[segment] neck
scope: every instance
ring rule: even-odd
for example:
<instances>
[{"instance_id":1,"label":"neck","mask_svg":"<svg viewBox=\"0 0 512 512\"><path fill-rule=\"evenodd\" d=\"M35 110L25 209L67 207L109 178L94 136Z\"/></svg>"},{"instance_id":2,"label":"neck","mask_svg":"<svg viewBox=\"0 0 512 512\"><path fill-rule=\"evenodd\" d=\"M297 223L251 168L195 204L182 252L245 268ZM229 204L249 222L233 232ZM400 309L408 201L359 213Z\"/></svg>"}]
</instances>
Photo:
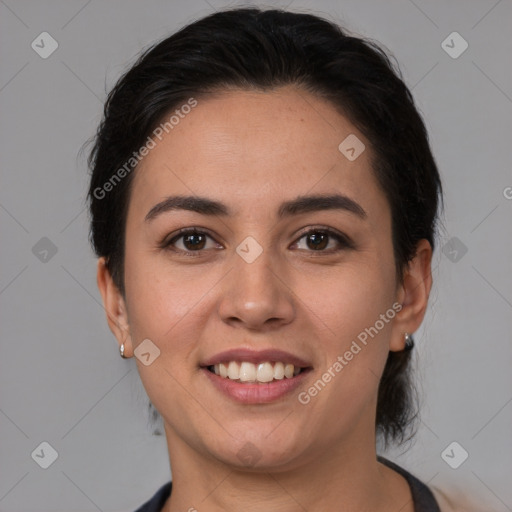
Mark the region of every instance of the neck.
<instances>
[{"instance_id":1,"label":"neck","mask_svg":"<svg viewBox=\"0 0 512 512\"><path fill-rule=\"evenodd\" d=\"M244 510L250 512L274 510L282 512L295 512L300 509L313 512L329 510L338 511L359 511L386 512L390 511L413 512L412 499L408 484L402 476L377 461L374 442L361 444L361 439L335 450L330 448L321 453L313 452L311 457L304 456L304 461L285 468L265 468L249 470L238 469L210 457L202 455L181 440L166 425L166 432L173 478L173 490L162 512L194 511L207 512ZM366 450L361 446L369 446Z\"/></svg>"}]
</instances>

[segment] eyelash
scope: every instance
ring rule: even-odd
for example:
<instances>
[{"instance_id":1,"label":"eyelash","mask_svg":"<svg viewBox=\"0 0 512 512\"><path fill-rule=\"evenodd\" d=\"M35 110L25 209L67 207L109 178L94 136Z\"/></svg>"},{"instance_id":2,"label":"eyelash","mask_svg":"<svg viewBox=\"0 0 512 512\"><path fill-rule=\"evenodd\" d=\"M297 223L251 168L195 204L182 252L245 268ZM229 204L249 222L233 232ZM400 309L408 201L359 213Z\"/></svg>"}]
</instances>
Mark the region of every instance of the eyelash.
<instances>
[{"instance_id":1,"label":"eyelash","mask_svg":"<svg viewBox=\"0 0 512 512\"><path fill-rule=\"evenodd\" d=\"M331 254L339 252L344 249L353 249L354 247L352 242L348 237L333 230L331 228L319 226L320 227L311 228L301 233L294 244L311 234L318 233L325 234L334 239L339 243L341 247L336 249L320 250L309 250L306 252L325 254ZM202 228L184 228L179 230L177 234L170 239L166 238L159 245L160 249L168 250L190 257L200 257L204 251L209 249L202 249L194 251L185 251L181 249L177 249L173 247L174 243L185 236L190 234L201 235L205 235L213 239L213 236Z\"/></svg>"}]
</instances>

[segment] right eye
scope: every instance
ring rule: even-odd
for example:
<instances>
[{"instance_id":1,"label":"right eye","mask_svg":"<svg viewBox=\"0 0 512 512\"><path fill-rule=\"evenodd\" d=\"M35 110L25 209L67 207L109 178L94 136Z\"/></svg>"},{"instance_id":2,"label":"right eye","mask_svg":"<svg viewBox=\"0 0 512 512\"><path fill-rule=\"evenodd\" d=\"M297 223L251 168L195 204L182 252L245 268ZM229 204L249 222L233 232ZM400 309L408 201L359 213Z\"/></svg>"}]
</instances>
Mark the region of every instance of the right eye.
<instances>
[{"instance_id":1,"label":"right eye","mask_svg":"<svg viewBox=\"0 0 512 512\"><path fill-rule=\"evenodd\" d=\"M178 234L165 241L161 244L161 248L167 249L175 252L179 252L189 256L199 256L201 251L214 248L218 248L220 244L214 243L214 247L207 247L208 238L213 241L213 238L208 234L195 228L186 228L179 230Z\"/></svg>"}]
</instances>

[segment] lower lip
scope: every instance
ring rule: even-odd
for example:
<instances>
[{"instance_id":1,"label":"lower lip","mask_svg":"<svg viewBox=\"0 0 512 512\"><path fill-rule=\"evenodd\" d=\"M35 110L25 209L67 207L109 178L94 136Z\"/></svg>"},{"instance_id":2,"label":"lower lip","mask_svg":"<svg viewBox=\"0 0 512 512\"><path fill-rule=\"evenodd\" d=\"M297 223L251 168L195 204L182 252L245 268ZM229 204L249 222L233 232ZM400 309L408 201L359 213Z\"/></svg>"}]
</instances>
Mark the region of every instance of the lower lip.
<instances>
[{"instance_id":1,"label":"lower lip","mask_svg":"<svg viewBox=\"0 0 512 512\"><path fill-rule=\"evenodd\" d=\"M224 394L240 403L247 404L261 404L273 402L291 393L300 386L309 371L306 370L291 378L285 378L267 383L242 383L226 378L221 377L211 372L207 368L202 369L214 386Z\"/></svg>"}]
</instances>

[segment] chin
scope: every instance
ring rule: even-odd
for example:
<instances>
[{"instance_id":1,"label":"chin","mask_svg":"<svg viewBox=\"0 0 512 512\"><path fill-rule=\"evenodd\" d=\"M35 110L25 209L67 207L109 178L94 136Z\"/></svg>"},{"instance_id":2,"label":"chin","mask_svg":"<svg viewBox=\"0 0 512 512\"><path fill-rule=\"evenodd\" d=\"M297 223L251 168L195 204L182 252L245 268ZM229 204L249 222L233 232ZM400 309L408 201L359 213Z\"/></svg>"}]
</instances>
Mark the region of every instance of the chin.
<instances>
[{"instance_id":1,"label":"chin","mask_svg":"<svg viewBox=\"0 0 512 512\"><path fill-rule=\"evenodd\" d=\"M218 460L227 465L238 470L258 472L271 471L282 471L291 468L296 460L300 458L300 454L304 448L303 443L295 442L290 436L289 430L282 436L278 436L274 439L270 439L273 434L267 435L272 430L265 430L261 435L257 435L251 430L250 435L240 436L236 441L228 436L225 437L226 445L216 445L211 451L211 454Z\"/></svg>"}]
</instances>

